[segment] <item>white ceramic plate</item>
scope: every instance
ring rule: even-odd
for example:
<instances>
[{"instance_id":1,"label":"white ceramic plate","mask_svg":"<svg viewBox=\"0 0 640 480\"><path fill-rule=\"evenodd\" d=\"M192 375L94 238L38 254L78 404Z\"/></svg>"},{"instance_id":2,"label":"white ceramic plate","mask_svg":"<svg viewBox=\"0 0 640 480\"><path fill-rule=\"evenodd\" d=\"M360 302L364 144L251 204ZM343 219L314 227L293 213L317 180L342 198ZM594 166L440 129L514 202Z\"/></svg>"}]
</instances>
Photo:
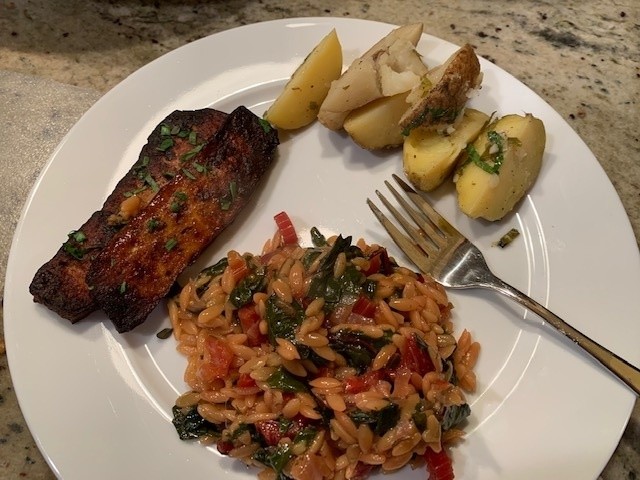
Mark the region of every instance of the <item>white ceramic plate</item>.
<instances>
[{"instance_id":1,"label":"white ceramic plate","mask_svg":"<svg viewBox=\"0 0 640 480\"><path fill-rule=\"evenodd\" d=\"M27 288L36 269L51 257L71 229L77 228L95 210L132 164L151 129L172 110L211 106L228 111L241 104L261 115L308 52L334 26L338 31L347 64L390 30L390 25L358 20L309 18L261 23L231 30L188 44L139 70L96 103L67 135L50 160L28 200L12 246L5 289L5 334L11 371L22 410L41 450L56 473L65 480L128 478L251 479L255 473L209 449L179 440L170 422L173 399L186 388L181 377L186 362L175 352L173 340L158 340L154 334L168 323L164 309L158 308L144 326L120 336L100 312L73 326L32 301ZM486 112L511 113L530 112L543 119L549 136L541 177L513 215L496 224L468 220L456 210L454 194L449 188L432 197L441 211L483 249L492 268L507 281L543 302L590 336L639 365L640 259L630 226L615 191L589 149L553 109L521 83L491 63L482 60L485 87L471 105ZM530 314L491 293L468 291L451 293L457 330L470 329L483 348L477 371L479 390L470 400L473 410L467 440L453 451L457 479L595 478L605 465L625 428L635 396ZM286 209L302 234L315 225L327 234L341 232L391 246L392 253L402 259L364 203L392 172L402 173L398 152L374 155L360 149L345 137L315 125L283 141L276 165L241 217L210 247L198 267L218 258L231 248L256 252L274 231L273 214ZM430 66L443 62L457 47L426 35L418 46ZM509 247L501 250L492 244L513 226L523 234ZM404 470L396 476L423 480L425 472ZM607 229L596 223L607 217Z\"/></svg>"}]
</instances>

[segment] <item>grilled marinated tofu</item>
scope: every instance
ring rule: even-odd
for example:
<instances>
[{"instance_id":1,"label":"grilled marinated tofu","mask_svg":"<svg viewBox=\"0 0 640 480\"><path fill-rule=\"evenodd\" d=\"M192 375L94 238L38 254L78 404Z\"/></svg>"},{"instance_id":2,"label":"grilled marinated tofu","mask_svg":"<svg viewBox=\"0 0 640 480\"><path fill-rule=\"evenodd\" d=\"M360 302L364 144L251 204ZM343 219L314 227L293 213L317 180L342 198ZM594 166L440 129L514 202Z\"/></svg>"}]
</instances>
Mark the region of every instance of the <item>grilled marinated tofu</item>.
<instances>
[{"instance_id":1,"label":"grilled marinated tofu","mask_svg":"<svg viewBox=\"0 0 640 480\"><path fill-rule=\"evenodd\" d=\"M209 108L193 111L175 111L166 117L151 133L136 162L120 181L99 210L94 213L81 227L70 233L67 240L50 260L37 271L30 285L30 291L34 300L74 323L98 308L84 280L91 261L119 230L151 201L155 194L177 174L195 173L204 168L196 160L197 155L218 130L228 115L222 112Z\"/></svg>"},{"instance_id":2,"label":"grilled marinated tofu","mask_svg":"<svg viewBox=\"0 0 640 480\"><path fill-rule=\"evenodd\" d=\"M272 163L278 143L277 133L243 106L231 113L214 138L197 157L205 170L192 174L178 173L174 179L162 188L146 208L124 226L99 253L91 264L86 279L95 300L111 320L119 332L126 332L141 324L170 289L183 269L194 261L207 246L234 220L245 205Z\"/></svg>"}]
</instances>

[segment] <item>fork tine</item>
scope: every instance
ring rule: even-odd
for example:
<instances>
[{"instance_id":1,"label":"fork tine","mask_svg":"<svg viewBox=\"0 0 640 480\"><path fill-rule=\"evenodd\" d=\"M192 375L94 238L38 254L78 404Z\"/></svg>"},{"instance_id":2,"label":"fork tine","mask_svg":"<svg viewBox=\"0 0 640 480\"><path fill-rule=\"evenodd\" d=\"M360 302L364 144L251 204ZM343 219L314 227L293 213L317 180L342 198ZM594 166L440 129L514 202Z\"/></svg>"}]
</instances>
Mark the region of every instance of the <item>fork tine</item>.
<instances>
[{"instance_id":1,"label":"fork tine","mask_svg":"<svg viewBox=\"0 0 640 480\"><path fill-rule=\"evenodd\" d=\"M396 174L392 174L393 178L412 201L420 210L441 233L443 237L448 235L453 236L462 237L462 234L442 216L420 195L418 193Z\"/></svg>"},{"instance_id":2,"label":"fork tine","mask_svg":"<svg viewBox=\"0 0 640 480\"><path fill-rule=\"evenodd\" d=\"M433 222L422 211L418 211L407 202L405 198L397 192L389 182L385 180L385 184L404 209L411 217L416 224L421 229L423 234L432 242L437 249L444 245L444 239L442 234L439 229L434 228ZM404 223L403 226L406 230L407 227ZM420 243L416 238L416 243ZM390 209L389 205L386 206Z\"/></svg>"},{"instance_id":3,"label":"fork tine","mask_svg":"<svg viewBox=\"0 0 640 480\"><path fill-rule=\"evenodd\" d=\"M423 251L429 255L436 254L438 246L435 242L433 244L426 241L427 235L419 229L419 225L413 224L391 204L383 194L376 189L376 193L385 206L400 223L407 234ZM388 184L386 185L392 190L394 189ZM411 208L408 204L402 206ZM393 195L397 195L396 191Z\"/></svg>"},{"instance_id":4,"label":"fork tine","mask_svg":"<svg viewBox=\"0 0 640 480\"><path fill-rule=\"evenodd\" d=\"M387 218L370 199L367 199L367 203L374 214L392 238L398 245L401 249L418 268L424 272L430 271L431 263L430 259L425 252L420 249ZM382 202L386 202L386 199L381 198Z\"/></svg>"}]
</instances>

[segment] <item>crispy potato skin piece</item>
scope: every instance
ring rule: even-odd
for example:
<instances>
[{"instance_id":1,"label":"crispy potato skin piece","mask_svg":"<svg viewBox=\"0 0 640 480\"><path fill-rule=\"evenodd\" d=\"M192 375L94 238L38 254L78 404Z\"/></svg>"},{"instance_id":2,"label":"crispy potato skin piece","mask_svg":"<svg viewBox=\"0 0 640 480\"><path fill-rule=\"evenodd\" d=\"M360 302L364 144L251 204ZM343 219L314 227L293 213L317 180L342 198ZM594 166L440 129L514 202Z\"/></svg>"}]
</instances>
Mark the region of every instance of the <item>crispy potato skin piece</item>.
<instances>
[{"instance_id":1,"label":"crispy potato skin piece","mask_svg":"<svg viewBox=\"0 0 640 480\"><path fill-rule=\"evenodd\" d=\"M39 268L32 281L29 288L35 302L42 304L62 317L74 323L80 320L98 308L88 289L85 279L90 262L111 238L123 225L119 216L122 202L130 192L137 192L140 201L139 208L143 208L152 199L156 192L144 178L146 174L155 181L159 189L168 182L167 173L175 173L186 166L182 157L194 148L193 139L176 135L171 136L173 144L170 148L162 149L162 143L167 137L163 132L162 124L183 131L195 132L195 145L208 141L220 127L228 114L208 108L194 111L174 111L164 119L151 133L141 151L138 160L119 182L105 201L101 209L93 213L87 221L76 230L86 235L86 240L73 246L85 253L79 258L69 254L63 244L50 260ZM142 168L142 163L147 163L146 168Z\"/></svg>"},{"instance_id":2,"label":"crispy potato skin piece","mask_svg":"<svg viewBox=\"0 0 640 480\"><path fill-rule=\"evenodd\" d=\"M87 283L91 285L94 298L114 324L119 333L126 332L141 324L170 289L183 269L194 261L201 252L231 223L246 204L272 163L278 143L277 130L264 128L259 118L242 106L233 112L200 156L200 163L206 166L206 171L190 177L180 173L156 195L149 205L117 234L92 262L87 275Z\"/></svg>"},{"instance_id":3,"label":"crispy potato skin piece","mask_svg":"<svg viewBox=\"0 0 640 480\"><path fill-rule=\"evenodd\" d=\"M448 58L447 62L436 68L427 75L433 86L414 103L411 98L413 94L408 97L412 104L400 121L400 126L407 132L416 127L421 126L430 127L445 126L453 123L468 101L468 95L471 90L479 86L481 79L480 63L472 46L467 43Z\"/></svg>"}]
</instances>

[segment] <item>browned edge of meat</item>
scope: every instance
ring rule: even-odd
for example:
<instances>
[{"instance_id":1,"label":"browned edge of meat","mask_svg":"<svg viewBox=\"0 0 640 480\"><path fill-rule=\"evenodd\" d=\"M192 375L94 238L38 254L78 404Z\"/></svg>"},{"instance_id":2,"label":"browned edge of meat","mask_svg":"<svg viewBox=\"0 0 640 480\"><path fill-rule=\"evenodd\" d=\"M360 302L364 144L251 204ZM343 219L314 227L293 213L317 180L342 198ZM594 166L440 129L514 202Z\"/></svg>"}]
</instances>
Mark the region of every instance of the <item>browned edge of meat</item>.
<instances>
[{"instance_id":1,"label":"browned edge of meat","mask_svg":"<svg viewBox=\"0 0 640 480\"><path fill-rule=\"evenodd\" d=\"M100 210L95 212L82 226L70 233L66 241L49 261L38 269L29 287L34 300L74 323L98 308L85 281L86 273L92 260L117 231L149 203L155 194L179 172L196 172L204 167L196 162L197 155L220 127L228 115L216 110L207 108L194 111L174 111L155 127L142 148L138 160L119 182Z\"/></svg>"},{"instance_id":2,"label":"browned edge of meat","mask_svg":"<svg viewBox=\"0 0 640 480\"><path fill-rule=\"evenodd\" d=\"M211 242L232 222L247 203L274 159L278 140L277 132L244 107L239 107L231 113L223 126L205 149L202 160L207 169L194 178L180 173L156 195L147 208L125 226L100 253L92 263L87 276L87 282L91 287L93 296L120 333L127 332L142 323L170 289L183 269L194 261Z\"/></svg>"}]
</instances>

